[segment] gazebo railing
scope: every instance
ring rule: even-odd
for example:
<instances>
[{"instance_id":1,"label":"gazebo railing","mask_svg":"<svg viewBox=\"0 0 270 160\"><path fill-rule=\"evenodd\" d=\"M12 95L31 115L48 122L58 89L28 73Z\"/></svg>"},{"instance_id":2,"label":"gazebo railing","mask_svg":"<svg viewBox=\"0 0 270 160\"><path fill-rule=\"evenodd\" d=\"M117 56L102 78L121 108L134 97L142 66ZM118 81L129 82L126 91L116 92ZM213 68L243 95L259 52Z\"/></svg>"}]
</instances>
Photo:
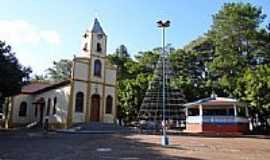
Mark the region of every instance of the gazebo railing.
<instances>
[{"instance_id":1,"label":"gazebo railing","mask_svg":"<svg viewBox=\"0 0 270 160\"><path fill-rule=\"evenodd\" d=\"M227 116L188 116L186 120L187 123L219 123L223 124L222 123L226 124L231 123L249 123L249 119L244 117Z\"/></svg>"}]
</instances>

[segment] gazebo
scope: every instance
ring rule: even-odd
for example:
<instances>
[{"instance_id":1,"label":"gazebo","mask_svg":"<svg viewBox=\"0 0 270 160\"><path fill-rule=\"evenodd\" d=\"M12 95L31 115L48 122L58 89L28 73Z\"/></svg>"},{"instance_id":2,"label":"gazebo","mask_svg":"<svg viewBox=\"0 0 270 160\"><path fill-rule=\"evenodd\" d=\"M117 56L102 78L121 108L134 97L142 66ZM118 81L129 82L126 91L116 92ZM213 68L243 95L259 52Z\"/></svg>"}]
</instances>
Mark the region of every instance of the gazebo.
<instances>
[{"instance_id":1,"label":"gazebo","mask_svg":"<svg viewBox=\"0 0 270 160\"><path fill-rule=\"evenodd\" d=\"M249 117L248 111L247 104L238 101L235 99L222 97L212 96L208 98L201 99L197 101L185 104L186 110L186 132L198 132L196 133L205 132L231 133L241 133L249 131L249 121L248 117Z\"/></svg>"}]
</instances>

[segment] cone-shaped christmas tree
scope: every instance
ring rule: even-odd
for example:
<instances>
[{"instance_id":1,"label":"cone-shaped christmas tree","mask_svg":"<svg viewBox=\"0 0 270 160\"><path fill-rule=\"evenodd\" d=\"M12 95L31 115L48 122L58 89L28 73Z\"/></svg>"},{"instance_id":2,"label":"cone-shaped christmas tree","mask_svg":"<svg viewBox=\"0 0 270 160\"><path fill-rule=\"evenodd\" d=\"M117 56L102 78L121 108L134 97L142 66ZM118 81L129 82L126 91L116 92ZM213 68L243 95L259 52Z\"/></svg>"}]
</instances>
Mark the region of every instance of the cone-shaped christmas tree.
<instances>
[{"instance_id":1,"label":"cone-shaped christmas tree","mask_svg":"<svg viewBox=\"0 0 270 160\"><path fill-rule=\"evenodd\" d=\"M185 120L185 112L183 104L185 103L185 98L181 91L181 90L173 88L171 85L171 78L173 77L174 73L167 54L165 54L160 56L155 68L153 80L150 82L144 98L140 110L139 115L139 119L142 120L153 122L157 125L159 125L163 119L163 75L165 80L164 85L165 83L165 119L171 125L176 126L177 122L181 120ZM164 60L164 68L163 66L163 58ZM165 70L163 74L163 69Z\"/></svg>"}]
</instances>

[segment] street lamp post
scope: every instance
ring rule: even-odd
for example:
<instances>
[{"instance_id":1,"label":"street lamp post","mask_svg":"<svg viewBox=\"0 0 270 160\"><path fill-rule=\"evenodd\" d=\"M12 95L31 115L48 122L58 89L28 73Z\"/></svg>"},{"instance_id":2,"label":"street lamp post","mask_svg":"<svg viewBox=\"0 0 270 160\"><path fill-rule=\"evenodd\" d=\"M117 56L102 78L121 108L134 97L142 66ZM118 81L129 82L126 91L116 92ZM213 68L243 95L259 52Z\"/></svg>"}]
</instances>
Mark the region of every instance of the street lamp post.
<instances>
[{"instance_id":1,"label":"street lamp post","mask_svg":"<svg viewBox=\"0 0 270 160\"><path fill-rule=\"evenodd\" d=\"M166 133L166 127L165 110L165 78L165 46L165 28L169 27L170 25L170 21L168 20L163 22L161 20L157 22L159 28L162 28L162 60L162 93L163 97L162 102L163 113L162 126L163 134L161 138L161 145L165 146L169 144L169 139Z\"/></svg>"}]
</instances>

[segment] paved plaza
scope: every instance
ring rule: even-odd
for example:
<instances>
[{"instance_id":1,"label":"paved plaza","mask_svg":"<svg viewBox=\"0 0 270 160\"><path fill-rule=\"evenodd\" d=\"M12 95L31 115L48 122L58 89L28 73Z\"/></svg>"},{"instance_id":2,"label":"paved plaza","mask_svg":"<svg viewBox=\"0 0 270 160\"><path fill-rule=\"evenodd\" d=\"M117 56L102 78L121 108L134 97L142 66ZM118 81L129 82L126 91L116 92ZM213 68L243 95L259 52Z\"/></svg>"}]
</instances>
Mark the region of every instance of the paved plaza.
<instances>
[{"instance_id":1,"label":"paved plaza","mask_svg":"<svg viewBox=\"0 0 270 160\"><path fill-rule=\"evenodd\" d=\"M217 137L186 135L178 135L170 136L171 145L167 147L160 147L160 136L156 135L126 134L74 134L52 133L47 134L47 135L40 131L17 131L15 132L0 132L0 160L13 160L17 159L24 160L67 160L71 159L96 160L144 160L142 159L151 160L174 160L178 159L189 160L204 160L211 159L226 160L230 159L241 160L239 159L248 160L256 159L259 160L270 160L270 140L265 137Z\"/></svg>"}]
</instances>

